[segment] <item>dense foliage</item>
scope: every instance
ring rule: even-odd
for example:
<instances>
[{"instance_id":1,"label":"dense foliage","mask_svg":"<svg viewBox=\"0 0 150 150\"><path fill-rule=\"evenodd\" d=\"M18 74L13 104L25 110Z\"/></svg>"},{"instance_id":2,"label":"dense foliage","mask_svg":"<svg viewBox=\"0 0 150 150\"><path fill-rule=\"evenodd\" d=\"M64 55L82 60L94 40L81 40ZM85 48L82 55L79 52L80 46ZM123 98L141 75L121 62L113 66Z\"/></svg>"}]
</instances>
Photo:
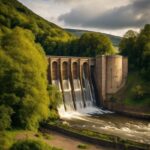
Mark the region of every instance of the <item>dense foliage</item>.
<instances>
[{"instance_id":1,"label":"dense foliage","mask_svg":"<svg viewBox=\"0 0 150 150\"><path fill-rule=\"evenodd\" d=\"M113 44L113 46L118 47L119 47L119 44L121 40L121 37L109 34L105 33L97 32L104 35L108 37L109 37ZM89 33L93 31L84 30L74 29L70 29L66 28L65 30L77 36L77 37L81 37L84 33Z\"/></svg>"},{"instance_id":2,"label":"dense foliage","mask_svg":"<svg viewBox=\"0 0 150 150\"><path fill-rule=\"evenodd\" d=\"M51 147L45 143L44 143L41 141L27 140L22 140L24 141L19 141L13 144L11 148L9 149L12 150L61 150L54 147Z\"/></svg>"},{"instance_id":3,"label":"dense foliage","mask_svg":"<svg viewBox=\"0 0 150 150\"><path fill-rule=\"evenodd\" d=\"M87 33L83 34L79 40L78 46L79 44L79 56L93 56L105 54L114 54L114 52L115 52L111 42L110 39L102 34L98 33L94 33L90 32L92 33Z\"/></svg>"},{"instance_id":4,"label":"dense foliage","mask_svg":"<svg viewBox=\"0 0 150 150\"><path fill-rule=\"evenodd\" d=\"M120 44L121 55L122 53L124 56L128 56L129 60L129 65L130 69L139 70L146 80L150 80L150 75L149 77L150 71L150 24L148 24L141 30L142 31L138 34L133 31L128 31L123 38Z\"/></svg>"},{"instance_id":5,"label":"dense foliage","mask_svg":"<svg viewBox=\"0 0 150 150\"><path fill-rule=\"evenodd\" d=\"M1 124L0 125L1 129L9 127L12 120L12 124L19 126L24 128L33 129L38 127L40 121L47 118L49 115L49 99L47 89L47 81L46 77L47 71L47 62L41 46L35 43L34 35L30 31L22 29L17 27L2 36L0 41L1 45L0 50L0 105L0 115L1 113L0 120ZM1 125L3 122L3 128Z\"/></svg>"},{"instance_id":6,"label":"dense foliage","mask_svg":"<svg viewBox=\"0 0 150 150\"><path fill-rule=\"evenodd\" d=\"M129 61L129 78L130 76L132 77L133 76L132 80L130 79L127 84L127 90L125 96L125 101L130 104L136 104L138 103L145 106L150 106L150 98L149 100L150 94L150 49L150 24L147 24L140 32L139 34L133 31L128 31L124 36L120 44L120 48L121 54L128 57Z\"/></svg>"},{"instance_id":7,"label":"dense foliage","mask_svg":"<svg viewBox=\"0 0 150 150\"><path fill-rule=\"evenodd\" d=\"M58 54L63 55L63 51L65 51L66 47L66 43L73 38L75 38L69 33L68 33L61 28L54 24L49 22L38 16L24 6L16 0L0 0L0 26L2 30L5 27L12 29L17 26L30 30L34 34L36 39L35 40L41 44L47 54L55 55Z\"/></svg>"},{"instance_id":8,"label":"dense foliage","mask_svg":"<svg viewBox=\"0 0 150 150\"><path fill-rule=\"evenodd\" d=\"M48 87L48 91L50 102L49 106L50 112L49 119L51 120L55 120L59 118L57 110L58 106L60 106L62 103L63 102L62 95L57 87L53 85L49 85Z\"/></svg>"}]
</instances>

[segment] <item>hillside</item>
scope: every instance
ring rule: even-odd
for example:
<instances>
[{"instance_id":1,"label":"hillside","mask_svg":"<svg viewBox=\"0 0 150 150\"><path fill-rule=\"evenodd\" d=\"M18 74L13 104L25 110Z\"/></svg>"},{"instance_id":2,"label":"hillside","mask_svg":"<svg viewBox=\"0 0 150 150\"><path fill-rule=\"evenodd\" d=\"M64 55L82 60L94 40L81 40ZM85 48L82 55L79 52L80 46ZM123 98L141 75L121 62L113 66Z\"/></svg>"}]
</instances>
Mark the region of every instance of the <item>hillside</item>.
<instances>
[{"instance_id":1,"label":"hillside","mask_svg":"<svg viewBox=\"0 0 150 150\"><path fill-rule=\"evenodd\" d=\"M87 51L82 47L84 46L77 46L79 45L78 41L80 40L80 35L84 33L90 31L85 31L68 29L64 29L48 21L37 15L30 10L22 4L16 0L0 0L0 36L4 35L6 33L10 32L10 31L18 26L24 29L26 29L31 30L35 37L35 42L40 44L44 50L47 55L56 55L60 56L61 55L65 55L78 56L78 49L82 48L82 52L81 56L85 56L86 55L85 51ZM111 35L104 34L104 36L108 37L112 40L113 44L117 47L119 42L120 42L120 37L118 37ZM90 46L89 44L88 49Z\"/></svg>"},{"instance_id":2,"label":"hillside","mask_svg":"<svg viewBox=\"0 0 150 150\"><path fill-rule=\"evenodd\" d=\"M58 53L57 51L59 50L60 55L64 53L60 50L63 49L64 45L64 43L73 38L73 36L69 33L65 31L65 30L54 24L45 20L39 16L34 13L26 7L16 0L0 0L0 35L2 35L16 27L17 26L22 27L20 28L28 29L34 33L35 37L35 41L41 44L47 54L52 54L54 55Z\"/></svg>"},{"instance_id":3,"label":"hillside","mask_svg":"<svg viewBox=\"0 0 150 150\"><path fill-rule=\"evenodd\" d=\"M112 42L114 46L118 47L121 40L121 37L109 34L103 33L101 34L103 34L108 37L109 37ZM92 32L93 31L84 30L74 29L70 29L66 28L65 30L79 37L83 34L88 32Z\"/></svg>"}]
</instances>

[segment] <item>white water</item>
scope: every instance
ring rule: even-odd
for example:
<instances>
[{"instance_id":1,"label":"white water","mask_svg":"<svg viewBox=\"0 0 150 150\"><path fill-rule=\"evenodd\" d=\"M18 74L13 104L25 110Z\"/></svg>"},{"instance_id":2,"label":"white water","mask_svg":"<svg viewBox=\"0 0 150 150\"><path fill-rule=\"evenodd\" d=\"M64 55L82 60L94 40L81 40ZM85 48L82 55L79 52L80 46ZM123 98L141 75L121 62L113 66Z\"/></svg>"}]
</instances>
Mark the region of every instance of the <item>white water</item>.
<instances>
[{"instance_id":1,"label":"white water","mask_svg":"<svg viewBox=\"0 0 150 150\"><path fill-rule=\"evenodd\" d=\"M68 112L69 111L76 109L74 107L72 95L71 91L71 87L69 79L65 80L62 81L62 82L64 90L64 98L65 106Z\"/></svg>"},{"instance_id":2,"label":"white water","mask_svg":"<svg viewBox=\"0 0 150 150\"><path fill-rule=\"evenodd\" d=\"M57 86L60 92L62 91L61 87L60 82L59 80L52 80L52 84Z\"/></svg>"},{"instance_id":3,"label":"white water","mask_svg":"<svg viewBox=\"0 0 150 150\"><path fill-rule=\"evenodd\" d=\"M93 97L94 92L92 95L92 92L91 87L89 81L85 76L85 74L83 71L83 92L85 101L86 107L90 107L95 105L95 99L94 98L96 97Z\"/></svg>"},{"instance_id":4,"label":"white water","mask_svg":"<svg viewBox=\"0 0 150 150\"><path fill-rule=\"evenodd\" d=\"M82 96L82 92L81 88L80 81L79 79L74 79L73 82L75 97L75 101L76 109L79 110L84 108L84 106Z\"/></svg>"},{"instance_id":5,"label":"white water","mask_svg":"<svg viewBox=\"0 0 150 150\"><path fill-rule=\"evenodd\" d=\"M81 121L83 119L84 121L84 117L88 116L97 115L106 114L110 114L114 113L112 111L104 110L95 106L86 107L76 111L65 111L63 107L64 106L60 106L58 109L58 112L61 119L79 119L80 117Z\"/></svg>"},{"instance_id":6,"label":"white water","mask_svg":"<svg viewBox=\"0 0 150 150\"><path fill-rule=\"evenodd\" d=\"M68 80L63 80L64 94L65 100L64 98L65 103L64 103L67 109L67 111L65 110L63 105L59 108L58 109L59 114L62 119L66 121L69 126L73 127L77 127L94 131L102 133L110 134L118 136L122 137L120 138L128 139L143 143L149 143L150 145L150 122L146 121L138 120L125 117L114 114L112 114L113 112L106 110L104 110L95 106L95 99L92 87L92 85L90 85L88 80L83 75L84 87L83 89L86 102L86 108L82 107L83 105L80 81L78 79L73 81L74 85L75 95L76 99L75 103L77 108L77 111L74 110L73 100L72 97L70 81ZM53 79L52 84L54 84L58 87L60 91L62 91L59 80L54 80ZM100 116L96 118L95 117L91 115L95 115L95 114Z\"/></svg>"},{"instance_id":7,"label":"white water","mask_svg":"<svg viewBox=\"0 0 150 150\"><path fill-rule=\"evenodd\" d=\"M136 119L125 117L119 115L113 114L108 114L110 115L103 114L96 118L92 116L81 116L74 118L67 118L67 116L64 120L68 123L70 127L74 127L82 129L87 129L93 131L107 134L112 135L118 136L124 139L129 139L133 141L141 142L142 143L146 143L150 144L150 122Z\"/></svg>"}]
</instances>

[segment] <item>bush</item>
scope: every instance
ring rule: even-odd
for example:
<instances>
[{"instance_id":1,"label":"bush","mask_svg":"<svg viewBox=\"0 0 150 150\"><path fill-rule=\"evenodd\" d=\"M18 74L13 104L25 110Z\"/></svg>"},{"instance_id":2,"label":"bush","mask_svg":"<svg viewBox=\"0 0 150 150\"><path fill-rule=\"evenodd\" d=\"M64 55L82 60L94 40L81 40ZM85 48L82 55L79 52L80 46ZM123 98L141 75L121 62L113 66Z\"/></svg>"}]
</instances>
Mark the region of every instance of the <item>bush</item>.
<instances>
[{"instance_id":1,"label":"bush","mask_svg":"<svg viewBox=\"0 0 150 150\"><path fill-rule=\"evenodd\" d=\"M9 134L6 132L1 131L0 134L0 150L8 150L13 143L13 139L14 140L11 134Z\"/></svg>"},{"instance_id":2,"label":"bush","mask_svg":"<svg viewBox=\"0 0 150 150\"><path fill-rule=\"evenodd\" d=\"M50 110L49 119L53 120L57 120L59 117L57 110L58 106L60 106L61 105L63 100L62 99L62 95L58 88L57 87L53 85L49 85L48 88L49 97L50 101L50 105L49 106Z\"/></svg>"},{"instance_id":3,"label":"bush","mask_svg":"<svg viewBox=\"0 0 150 150\"><path fill-rule=\"evenodd\" d=\"M134 96L134 98L140 100L138 99L142 99L144 95L144 91L141 85L137 85L132 89Z\"/></svg>"},{"instance_id":4,"label":"bush","mask_svg":"<svg viewBox=\"0 0 150 150\"><path fill-rule=\"evenodd\" d=\"M87 149L89 147L87 145L83 144L79 144L77 147L80 149Z\"/></svg>"},{"instance_id":5,"label":"bush","mask_svg":"<svg viewBox=\"0 0 150 150\"><path fill-rule=\"evenodd\" d=\"M3 130L7 129L11 127L11 118L10 117L13 112L11 108L9 107L3 106L5 105L0 105L0 131Z\"/></svg>"},{"instance_id":6,"label":"bush","mask_svg":"<svg viewBox=\"0 0 150 150\"><path fill-rule=\"evenodd\" d=\"M21 140L23 141L19 141L15 143L14 143L10 149L11 150L61 150L53 147L51 147L45 143L44 143L41 141L27 140Z\"/></svg>"}]
</instances>

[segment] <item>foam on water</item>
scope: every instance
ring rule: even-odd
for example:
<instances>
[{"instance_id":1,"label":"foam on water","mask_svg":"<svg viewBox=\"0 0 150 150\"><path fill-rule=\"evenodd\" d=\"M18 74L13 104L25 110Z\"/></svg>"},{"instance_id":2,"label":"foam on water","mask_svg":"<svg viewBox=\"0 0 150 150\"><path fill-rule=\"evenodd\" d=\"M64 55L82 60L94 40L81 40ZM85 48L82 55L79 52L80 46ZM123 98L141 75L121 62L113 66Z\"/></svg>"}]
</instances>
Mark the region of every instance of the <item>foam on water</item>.
<instances>
[{"instance_id":1,"label":"foam on water","mask_svg":"<svg viewBox=\"0 0 150 150\"><path fill-rule=\"evenodd\" d=\"M75 119L76 117L76 119L87 120L83 117L87 116L96 115L106 114L110 113L109 114L114 113L112 112L107 110L103 110L97 107L92 106L83 108L77 111L65 111L64 107L62 106L58 108L58 111L61 118L71 119Z\"/></svg>"}]
</instances>

